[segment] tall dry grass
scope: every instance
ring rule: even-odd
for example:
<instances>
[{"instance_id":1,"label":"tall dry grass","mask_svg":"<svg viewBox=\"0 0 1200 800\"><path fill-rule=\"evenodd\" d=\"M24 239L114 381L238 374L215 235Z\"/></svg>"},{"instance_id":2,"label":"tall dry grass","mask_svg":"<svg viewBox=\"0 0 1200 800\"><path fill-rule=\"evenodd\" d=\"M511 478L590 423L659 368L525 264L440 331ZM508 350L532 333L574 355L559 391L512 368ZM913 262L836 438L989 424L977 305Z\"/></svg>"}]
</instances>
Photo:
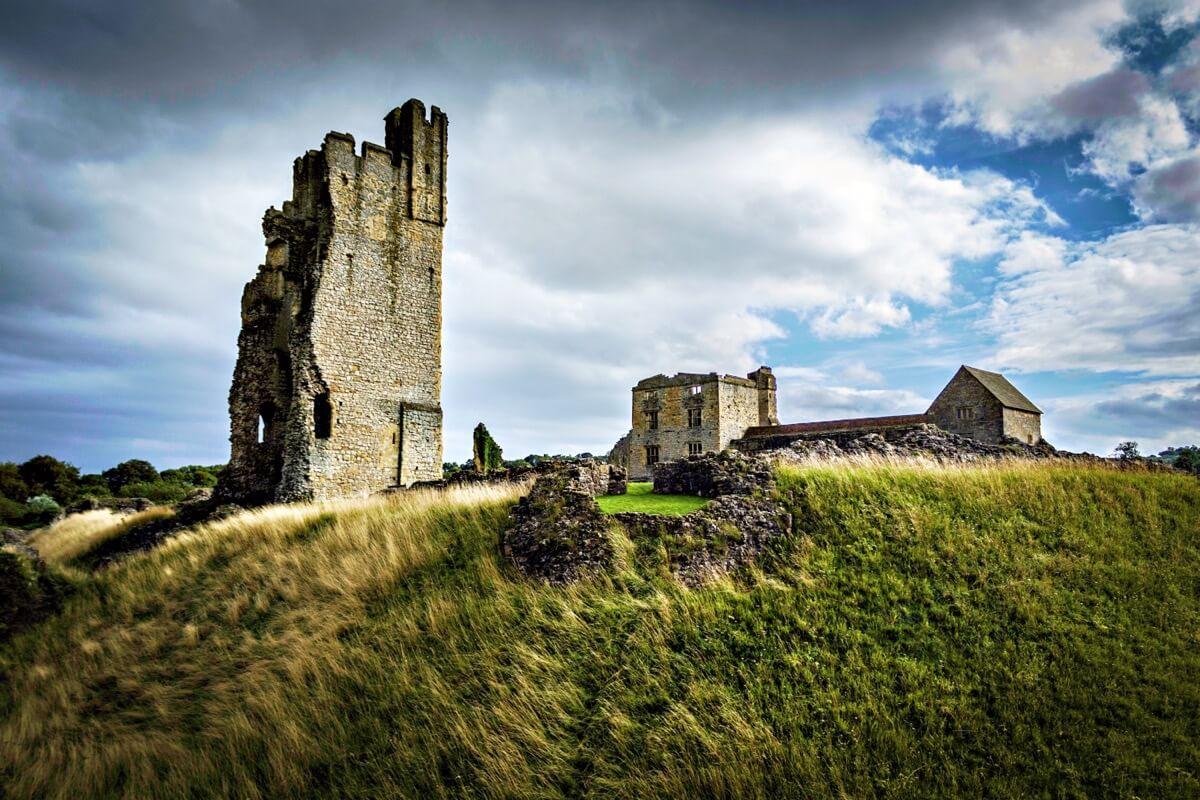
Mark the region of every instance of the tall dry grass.
<instances>
[{"instance_id":1,"label":"tall dry grass","mask_svg":"<svg viewBox=\"0 0 1200 800\"><path fill-rule=\"evenodd\" d=\"M411 492L386 498L270 507L200 527L98 575L94 586L36 634L18 643L19 661L8 658L10 711L0 732L0 763L10 765L8 789L16 797L118 794L139 797L180 797L194 792L245 797L274 796L282 789L300 793L313 762L343 725L334 686L348 665L340 635L360 624L398 579L436 558L445 541L430 529L441 525L475 522L516 498L516 487L467 487L447 492ZM37 546L56 560L69 560L131 522L94 512L45 532Z\"/></svg>"},{"instance_id":2,"label":"tall dry grass","mask_svg":"<svg viewBox=\"0 0 1200 800\"><path fill-rule=\"evenodd\" d=\"M117 514L107 509L98 509L70 515L31 536L29 542L44 560L59 565L67 565L105 542L120 536L137 526L150 521L172 517L175 513L170 507L152 507L143 511L130 514Z\"/></svg>"}]
</instances>

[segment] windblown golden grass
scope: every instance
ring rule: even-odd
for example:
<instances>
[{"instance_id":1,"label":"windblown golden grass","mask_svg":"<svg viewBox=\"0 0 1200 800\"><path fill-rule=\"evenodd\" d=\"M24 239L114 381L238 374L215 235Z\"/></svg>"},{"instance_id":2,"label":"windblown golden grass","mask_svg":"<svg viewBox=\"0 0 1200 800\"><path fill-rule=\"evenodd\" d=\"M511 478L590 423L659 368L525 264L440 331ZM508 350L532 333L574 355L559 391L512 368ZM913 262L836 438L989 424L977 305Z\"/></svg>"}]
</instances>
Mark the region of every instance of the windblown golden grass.
<instances>
[{"instance_id":1,"label":"windblown golden grass","mask_svg":"<svg viewBox=\"0 0 1200 800\"><path fill-rule=\"evenodd\" d=\"M143 511L130 514L116 514L104 508L70 515L33 535L29 542L46 561L60 565L66 565L104 542L119 536L136 526L152 520L172 517L175 513L170 507L152 507Z\"/></svg>"},{"instance_id":2,"label":"windblown golden grass","mask_svg":"<svg viewBox=\"0 0 1200 800\"><path fill-rule=\"evenodd\" d=\"M268 507L198 528L97 575L94 592L76 600L26 644L21 666L8 662L13 697L24 697L0 731L0 762L11 764L32 757L8 788L16 796L94 795L120 788L134 797L180 797L203 785L208 793L246 797L278 795L262 787L302 789L306 770L342 725L330 684L349 666L339 635L358 626L398 579L436 556L445 543L430 527L476 520L515 500L518 488L473 486L446 492L411 492L385 498ZM57 560L68 560L125 523L96 512L45 533L40 545Z\"/></svg>"}]
</instances>

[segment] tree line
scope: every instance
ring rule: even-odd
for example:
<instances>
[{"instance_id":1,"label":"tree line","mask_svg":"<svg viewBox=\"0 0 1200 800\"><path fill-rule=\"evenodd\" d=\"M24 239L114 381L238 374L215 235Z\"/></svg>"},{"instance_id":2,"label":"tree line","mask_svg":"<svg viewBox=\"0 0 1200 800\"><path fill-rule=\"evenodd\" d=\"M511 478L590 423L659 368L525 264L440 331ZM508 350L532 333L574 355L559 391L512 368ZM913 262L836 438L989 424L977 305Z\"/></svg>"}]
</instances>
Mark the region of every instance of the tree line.
<instances>
[{"instance_id":1,"label":"tree line","mask_svg":"<svg viewBox=\"0 0 1200 800\"><path fill-rule=\"evenodd\" d=\"M22 463L0 462L0 524L21 527L30 527L45 524L59 514L62 509L85 498L142 497L157 503L171 503L180 501L196 488L213 488L224 465L191 465L159 471L150 462L140 459L127 460L99 473L82 473L76 466L47 455L38 455Z\"/></svg>"}]
</instances>

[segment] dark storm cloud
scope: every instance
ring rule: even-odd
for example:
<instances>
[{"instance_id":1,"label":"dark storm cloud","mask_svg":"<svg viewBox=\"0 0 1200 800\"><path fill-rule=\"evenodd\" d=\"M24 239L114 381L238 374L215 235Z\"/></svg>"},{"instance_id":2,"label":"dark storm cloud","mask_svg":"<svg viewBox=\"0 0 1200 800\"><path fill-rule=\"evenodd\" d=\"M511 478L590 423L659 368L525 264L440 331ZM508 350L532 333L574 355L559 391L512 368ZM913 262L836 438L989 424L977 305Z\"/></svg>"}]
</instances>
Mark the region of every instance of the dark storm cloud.
<instances>
[{"instance_id":1,"label":"dark storm cloud","mask_svg":"<svg viewBox=\"0 0 1200 800\"><path fill-rule=\"evenodd\" d=\"M1140 110L1139 97L1150 89L1150 81L1141 73L1126 69L1118 69L1104 75L1072 85L1051 100L1051 104L1061 113L1073 119L1083 121L1099 121L1114 117L1127 117L1137 115Z\"/></svg>"},{"instance_id":2,"label":"dark storm cloud","mask_svg":"<svg viewBox=\"0 0 1200 800\"><path fill-rule=\"evenodd\" d=\"M1146 207L1154 210L1155 217L1165 222L1192 222L1200 219L1200 156L1188 156L1153 168L1137 180L1135 194L1139 202Z\"/></svg>"},{"instance_id":3,"label":"dark storm cloud","mask_svg":"<svg viewBox=\"0 0 1200 800\"><path fill-rule=\"evenodd\" d=\"M123 101L186 107L212 94L233 95L253 90L252 82L281 88L313 79L330 64L351 81L357 64L383 67L429 65L463 78L492 79L497 68L540 75L615 68L652 82L663 98L730 93L753 86L753 96L726 95L733 105L756 99L769 87L815 91L828 81L917 70L945 43L998 27L1035 28L1049 16L1062 13L1071 4L1023 0L1002 2L931 0L822 3L472 3L380 2L353 0L336 4L305 2L61 2L28 3L9 11L0 38L0 59L22 82L45 87L67 87Z\"/></svg>"},{"instance_id":4,"label":"dark storm cloud","mask_svg":"<svg viewBox=\"0 0 1200 800\"><path fill-rule=\"evenodd\" d=\"M1095 408L1097 413L1119 420L1131 430L1143 435L1158 435L1194 426L1200 418L1200 383L1185 387L1175 394L1169 395L1156 391L1151 391L1134 397L1098 403Z\"/></svg>"}]
</instances>

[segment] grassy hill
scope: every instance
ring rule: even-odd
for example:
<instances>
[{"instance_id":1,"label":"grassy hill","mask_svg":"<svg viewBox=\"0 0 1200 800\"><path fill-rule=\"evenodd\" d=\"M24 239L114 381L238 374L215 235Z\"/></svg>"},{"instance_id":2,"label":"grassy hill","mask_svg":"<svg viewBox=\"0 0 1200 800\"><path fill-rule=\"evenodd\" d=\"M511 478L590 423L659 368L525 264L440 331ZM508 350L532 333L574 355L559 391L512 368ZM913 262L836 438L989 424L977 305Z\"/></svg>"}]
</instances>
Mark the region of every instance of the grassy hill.
<instances>
[{"instance_id":1,"label":"grassy hill","mask_svg":"<svg viewBox=\"0 0 1200 800\"><path fill-rule=\"evenodd\" d=\"M525 583L498 558L497 535L518 490L477 487L336 504L268 508L214 524L92 577L70 566L81 545L58 548L66 576L80 587L63 611L0 649L0 777L10 797L194 796L529 797L1200 796L1200 482L1184 476L1083 467L1027 465L968 469L830 466L781 471L779 493L794 512L794 531L750 573L692 590L671 581L663 548L624 545L625 563L618 575L565 589ZM51 556L53 531L38 539Z\"/></svg>"}]
</instances>

